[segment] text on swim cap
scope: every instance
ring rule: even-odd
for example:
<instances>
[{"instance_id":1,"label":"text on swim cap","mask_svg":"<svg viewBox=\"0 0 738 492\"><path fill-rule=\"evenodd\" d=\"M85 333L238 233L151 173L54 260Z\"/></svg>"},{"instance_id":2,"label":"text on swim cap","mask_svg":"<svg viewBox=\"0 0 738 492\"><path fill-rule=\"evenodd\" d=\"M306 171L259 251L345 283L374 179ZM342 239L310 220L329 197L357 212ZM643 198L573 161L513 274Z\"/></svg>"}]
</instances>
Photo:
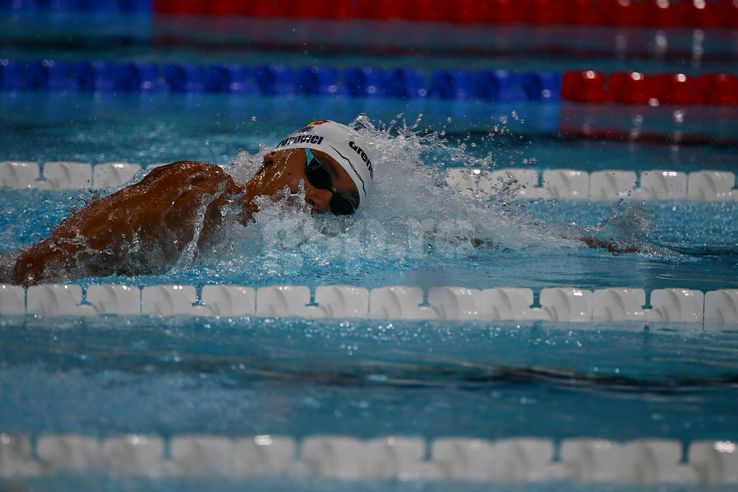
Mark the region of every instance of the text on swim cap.
<instances>
[{"instance_id":1,"label":"text on swim cap","mask_svg":"<svg viewBox=\"0 0 738 492\"><path fill-rule=\"evenodd\" d=\"M291 136L281 141L276 147L278 148L284 146L296 144L319 144L323 141L324 137L315 135L300 135L298 136Z\"/></svg>"},{"instance_id":2,"label":"text on swim cap","mask_svg":"<svg viewBox=\"0 0 738 492\"><path fill-rule=\"evenodd\" d=\"M355 142L351 141L350 140L349 145L362 159L369 169L370 175L373 179L373 168L372 164L370 160L362 148L358 146Z\"/></svg>"}]
</instances>

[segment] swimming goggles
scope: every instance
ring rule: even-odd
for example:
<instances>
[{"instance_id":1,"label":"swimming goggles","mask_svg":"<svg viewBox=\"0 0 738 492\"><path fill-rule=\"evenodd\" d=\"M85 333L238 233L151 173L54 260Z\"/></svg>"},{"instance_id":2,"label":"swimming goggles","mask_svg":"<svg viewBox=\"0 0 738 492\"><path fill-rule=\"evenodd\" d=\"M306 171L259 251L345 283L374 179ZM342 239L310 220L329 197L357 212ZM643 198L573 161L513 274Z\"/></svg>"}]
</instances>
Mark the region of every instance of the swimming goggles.
<instances>
[{"instance_id":1,"label":"swimming goggles","mask_svg":"<svg viewBox=\"0 0 738 492\"><path fill-rule=\"evenodd\" d=\"M330 208L331 212L337 215L349 215L354 213L357 208L356 201L344 193L338 193L333 189L332 174L329 168L314 155L310 149L304 148L306 156L305 172L308 182L315 188L332 191L333 195L330 201Z\"/></svg>"}]
</instances>

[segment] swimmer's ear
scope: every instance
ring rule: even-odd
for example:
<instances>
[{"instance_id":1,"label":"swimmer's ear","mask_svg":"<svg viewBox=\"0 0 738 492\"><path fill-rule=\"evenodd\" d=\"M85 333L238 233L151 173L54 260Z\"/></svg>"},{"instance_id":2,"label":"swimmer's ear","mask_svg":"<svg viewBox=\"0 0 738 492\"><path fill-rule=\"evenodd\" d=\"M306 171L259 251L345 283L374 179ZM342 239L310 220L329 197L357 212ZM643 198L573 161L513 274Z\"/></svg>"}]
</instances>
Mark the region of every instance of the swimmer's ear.
<instances>
[{"instance_id":1,"label":"swimmer's ear","mask_svg":"<svg viewBox=\"0 0 738 492\"><path fill-rule=\"evenodd\" d=\"M274 164L275 160L275 152L273 151L266 154L263 158L263 167L265 168L270 166Z\"/></svg>"}]
</instances>

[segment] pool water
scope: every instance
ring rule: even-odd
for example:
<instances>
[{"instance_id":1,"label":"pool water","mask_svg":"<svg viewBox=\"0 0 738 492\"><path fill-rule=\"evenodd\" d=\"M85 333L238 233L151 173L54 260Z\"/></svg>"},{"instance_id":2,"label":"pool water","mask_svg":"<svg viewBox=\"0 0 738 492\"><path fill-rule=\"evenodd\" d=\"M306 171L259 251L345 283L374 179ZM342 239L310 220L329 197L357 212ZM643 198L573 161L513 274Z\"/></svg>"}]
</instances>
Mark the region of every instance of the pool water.
<instances>
[{"instance_id":1,"label":"pool water","mask_svg":"<svg viewBox=\"0 0 738 492\"><path fill-rule=\"evenodd\" d=\"M527 103L503 104L467 101L332 98L305 96L295 97L230 96L215 94L95 95L72 93L0 92L0 102L5 110L0 123L0 142L4 151L3 159L50 161L63 159L94 163L116 161L148 164L186 159L198 159L221 163L233 162L240 148L255 153L261 145L272 145L295 128L295 121L310 121L317 114L348 123L361 113L366 113L376 122L414 125L420 119L419 133L444 132L450 146L465 144L464 156L489 157L485 164L501 167L567 168L588 170L625 169L733 170L735 140L738 133L738 110L733 107L686 107L683 124L674 123L674 107L635 107L608 105L596 110L565 103L555 104ZM673 146L666 142L646 142L635 145L620 141L600 141L559 134L558 127L567 110L571 113L570 119L581 124L587 117L612 128L629 130L639 115L642 127L667 134L679 131L687 135L709 133L712 144ZM449 166L475 165L469 162L440 162Z\"/></svg>"},{"instance_id":2,"label":"pool water","mask_svg":"<svg viewBox=\"0 0 738 492\"><path fill-rule=\"evenodd\" d=\"M323 434L367 439L386 435L490 439L537 437L559 442L581 436L622 441L651 438L689 442L738 439L738 345L735 326L705 328L690 324L415 321L97 316L90 318L1 317L0 326L0 432L38 438L62 433L104 438L125 434L245 436L269 434L301 438ZM253 172L260 156L289 131L317 117L347 122L365 112L377 129L370 142L378 151L376 193L366 208L349 218L321 217L280 204L267 205L248 228L232 223L215 251L182 262L164 274L73 280L77 284L120 283L144 287L158 284L349 285L372 288L390 285L490 287L609 287L717 289L738 288L738 202L647 202L515 201L502 196L464 197L444 184L445 171L451 167L495 169L508 167L598 169L734 170L738 119L733 108L687 108L686 132L710 134L718 143L682 146L567 138L557 130L566 103L498 105L492 103L331 98L153 94L148 96L23 93L0 93L0 160L160 163L185 159L215 161L243 180ZM235 59L254 64L272 61L280 49L234 41L217 50L188 30L193 23L155 20L126 29L91 25L77 35L74 21L63 17L43 35L28 35L28 18L1 19L8 29L0 57L88 59L92 58L206 61ZM48 235L59 221L97 196L97 190L4 190L0 196L0 253L10 254ZM19 486L42 489L171 490L207 489L344 490L346 482L282 478L229 481L220 477L166 480L74 474L22 479ZM589 63L610 70L638 60L649 70L689 68L677 52L661 58L632 48L623 58L576 55L577 41L561 42L570 47L564 57L516 53L491 60L508 68L544 67L562 70ZM435 58L431 49L414 57L348 53L333 64L444 66L455 58ZM351 482L355 490L497 490L488 483ZM736 55L729 33L708 34L705 59L691 70L726 68ZM578 238L585 233L624 238L648 252L618 255L585 247ZM656 130L674 131L674 108L639 108ZM317 47L306 56L293 52L280 61L305 65L334 59L330 49ZM581 484L532 484L532 490L591 490ZM602 121L630 120L633 110L611 107ZM558 31L543 31L532 46L551 45ZM490 35L489 49L513 50L497 45L512 34ZM469 67L489 64L488 57L470 56ZM610 483L595 490L640 490ZM175 52L163 39L185 39ZM689 485L663 485L662 490L692 490ZM122 49L113 46L122 35L127 42ZM454 37L437 49L453 49ZM212 25L195 22L207 35Z\"/></svg>"},{"instance_id":3,"label":"pool water","mask_svg":"<svg viewBox=\"0 0 738 492\"><path fill-rule=\"evenodd\" d=\"M87 320L61 320L52 327L45 320L5 321L1 337L5 351L1 387L8 402L44 401L22 412L5 404L0 415L9 429L33 429L35 433L90 433L104 437L127 433L260 435L348 435L364 438L386 435L471 436L488 439L516 436L546 436L556 440L588 435L624 441L644 437L695 440L735 436L738 426L732 416L737 409L732 392L724 389L735 381L734 332L705 332L694 327L658 326L649 331L606 324L578 327L553 324L431 322L321 321L262 319L241 320L137 319L94 318Z\"/></svg>"},{"instance_id":4,"label":"pool water","mask_svg":"<svg viewBox=\"0 0 738 492\"><path fill-rule=\"evenodd\" d=\"M575 286L587 289L630 286L652 289L687 287L705 291L738 286L738 269L735 247L738 236L735 203L650 202L645 205L600 203L584 207L573 201L550 202L521 203L512 223L497 215L498 224L490 223L500 211L488 210L486 216L462 218L448 222L435 220L431 234L417 231L435 217L432 209L421 215L393 214L356 220L348 219L337 227L333 218L311 216L279 223L269 215L269 223L245 229L234 225L233 238L215 251L160 275L113 278L114 282L145 286L169 283L204 285L214 283L260 286L276 284L319 285L351 285L372 288L388 285L415 285L423 287L457 285L480 289L501 286L534 288ZM44 238L53 226L94 196L91 192L8 191L0 197L2 238L7 253ZM627 238L632 242L663 247L663 254L613 255L606 251L589 249L577 240L577 235L595 231L610 216L627 221L613 228L625 228L633 215L648 221L647 227ZM469 202L447 189L448 198L460 201L455 206L470 206ZM28 212L19 218L15 212L19 209ZM109 278L91 279L105 283ZM468 235L457 239L457 233Z\"/></svg>"}]
</instances>

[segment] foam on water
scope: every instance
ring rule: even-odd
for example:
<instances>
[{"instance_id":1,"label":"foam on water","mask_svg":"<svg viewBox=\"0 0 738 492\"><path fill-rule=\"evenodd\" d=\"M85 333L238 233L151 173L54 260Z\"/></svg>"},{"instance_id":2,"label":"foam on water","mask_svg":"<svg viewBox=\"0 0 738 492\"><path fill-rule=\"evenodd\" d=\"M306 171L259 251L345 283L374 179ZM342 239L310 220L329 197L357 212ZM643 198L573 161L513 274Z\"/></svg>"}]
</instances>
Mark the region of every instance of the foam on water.
<instances>
[{"instance_id":1,"label":"foam on water","mask_svg":"<svg viewBox=\"0 0 738 492\"><path fill-rule=\"evenodd\" d=\"M567 247L580 247L573 231L533 220L522 205L511 198L515 183L510 183L496 196L463 196L448 187L445 182L445 164L451 160L455 166L463 161L473 167L491 167L490 157L465 157L464 147L453 147L443 140L442 134L422 132L414 125L405 124L376 128L366 116L360 114L350 125L361 123L366 129L361 131L371 152L375 171L374 184L368 200L354 216L342 217L310 213L302 194L278 201L259 199L260 210L254 217L255 223L245 227L235 224L228 230L224 242L204 261L212 267L237 268L261 268L265 276L299 270L306 263L324 267L339 260L346 265L366 263L401 266L420 261L427 267L426 260L448 256L468 255L479 248L503 250ZM271 150L265 147L255 154L242 151L227 170L237 182L245 182L259 170L263 156ZM263 262L257 267L251 260L256 253Z\"/></svg>"}]
</instances>

